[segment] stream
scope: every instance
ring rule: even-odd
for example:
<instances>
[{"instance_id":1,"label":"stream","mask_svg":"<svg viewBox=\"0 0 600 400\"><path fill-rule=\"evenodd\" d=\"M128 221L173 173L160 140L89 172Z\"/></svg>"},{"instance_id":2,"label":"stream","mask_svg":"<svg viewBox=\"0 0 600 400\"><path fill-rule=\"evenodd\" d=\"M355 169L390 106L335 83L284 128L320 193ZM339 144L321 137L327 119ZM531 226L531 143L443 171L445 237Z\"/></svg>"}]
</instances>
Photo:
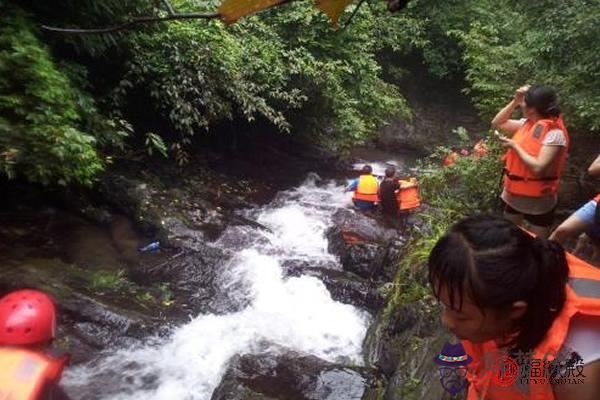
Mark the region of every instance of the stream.
<instances>
[{"instance_id":1,"label":"stream","mask_svg":"<svg viewBox=\"0 0 600 400\"><path fill-rule=\"evenodd\" d=\"M209 399L224 373L228 360L234 355L268 351L283 346L288 349L317 356L329 361L362 365L362 345L370 320L368 313L352 306L333 301L323 282L313 276L286 277L284 264L299 263L336 269L342 269L335 257L328 252L325 232L335 211L350 206L350 194L343 192L343 184L332 182L323 182L315 175L310 175L303 184L291 190L280 192L269 205L246 211L247 216L270 228L272 232L246 227L234 226L227 228L215 244L234 253L219 273L218 280L220 289L226 296L234 312L222 314L201 314L176 329L166 338L152 338L140 347L114 350L86 364L67 370L63 382L68 391L74 398L97 399Z\"/></svg>"}]
</instances>

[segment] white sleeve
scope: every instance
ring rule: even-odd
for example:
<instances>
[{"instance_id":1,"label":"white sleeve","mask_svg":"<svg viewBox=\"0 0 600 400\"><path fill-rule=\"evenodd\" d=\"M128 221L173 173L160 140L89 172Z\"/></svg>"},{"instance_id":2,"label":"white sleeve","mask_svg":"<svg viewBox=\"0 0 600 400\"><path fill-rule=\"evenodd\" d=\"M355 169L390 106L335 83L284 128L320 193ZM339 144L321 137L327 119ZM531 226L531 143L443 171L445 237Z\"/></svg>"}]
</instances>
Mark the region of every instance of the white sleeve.
<instances>
[{"instance_id":1,"label":"white sleeve","mask_svg":"<svg viewBox=\"0 0 600 400\"><path fill-rule=\"evenodd\" d=\"M590 316L578 315L572 317L567 337L564 342L564 346L576 351L583 360L585 364L600 360L600 317Z\"/></svg>"},{"instance_id":2,"label":"white sleeve","mask_svg":"<svg viewBox=\"0 0 600 400\"><path fill-rule=\"evenodd\" d=\"M553 129L548 132L542 144L544 145L551 146L566 146L567 143L565 135L563 131L559 129Z\"/></svg>"}]
</instances>

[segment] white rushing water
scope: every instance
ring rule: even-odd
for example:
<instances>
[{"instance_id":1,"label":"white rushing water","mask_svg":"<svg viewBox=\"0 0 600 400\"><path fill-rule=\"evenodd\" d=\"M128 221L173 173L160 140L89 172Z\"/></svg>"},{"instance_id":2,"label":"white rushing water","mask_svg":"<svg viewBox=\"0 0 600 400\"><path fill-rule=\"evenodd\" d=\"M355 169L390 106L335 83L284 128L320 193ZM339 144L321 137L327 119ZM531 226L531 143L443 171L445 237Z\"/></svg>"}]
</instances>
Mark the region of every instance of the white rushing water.
<instances>
[{"instance_id":1,"label":"white rushing water","mask_svg":"<svg viewBox=\"0 0 600 400\"><path fill-rule=\"evenodd\" d=\"M327 241L324 234L335 211L350 204L349 195L343 193L343 187L332 183L317 185L315 177L309 177L304 184L293 190L283 192L269 205L252 212L252 217L272 229L272 234L249 229L238 229L240 235L252 235L245 248L239 250L219 278L223 290L231 291L227 297L246 301L247 305L238 312L222 315L199 315L188 323L175 329L169 338L156 340L139 348L116 350L89 364L66 371L64 382L70 393L79 398L166 400L177 399L209 399L226 368L228 360L234 355L262 351L271 344L314 355L330 361L347 361L361 365L362 344L369 321L368 315L357 308L334 301L322 282L315 278L307 276L284 278L281 263L286 260L296 260L340 268L335 258L327 252ZM217 244L226 246L227 231Z\"/></svg>"}]
</instances>

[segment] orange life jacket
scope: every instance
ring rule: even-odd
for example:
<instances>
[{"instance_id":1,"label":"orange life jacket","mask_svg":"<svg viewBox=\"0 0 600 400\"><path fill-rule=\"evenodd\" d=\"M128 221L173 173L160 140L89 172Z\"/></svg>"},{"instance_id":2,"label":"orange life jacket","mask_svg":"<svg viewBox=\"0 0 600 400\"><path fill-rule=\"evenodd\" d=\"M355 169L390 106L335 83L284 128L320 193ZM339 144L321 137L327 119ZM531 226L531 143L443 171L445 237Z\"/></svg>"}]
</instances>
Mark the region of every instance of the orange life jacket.
<instances>
[{"instance_id":1,"label":"orange life jacket","mask_svg":"<svg viewBox=\"0 0 600 400\"><path fill-rule=\"evenodd\" d=\"M473 154L475 158L479 158L488 154L489 150L487 145L482 138L474 145L473 150Z\"/></svg>"},{"instance_id":2,"label":"orange life jacket","mask_svg":"<svg viewBox=\"0 0 600 400\"><path fill-rule=\"evenodd\" d=\"M569 146L569 136L561 117L552 119L545 119L535 122L528 120L517 131L513 137L514 142L522 147L524 151L532 156L537 158L542 148L544 140L551 129L559 129L563 131L567 142L565 148L561 150L558 156L558 160L553 161L550 168L553 169L548 176L540 177L535 175L520 158L513 149L509 149L505 154L503 158L505 165L504 187L509 192L516 195L535 197L540 197L556 193L558 189L561 173L565 163Z\"/></svg>"},{"instance_id":3,"label":"orange life jacket","mask_svg":"<svg viewBox=\"0 0 600 400\"><path fill-rule=\"evenodd\" d=\"M378 182L376 177L372 175L361 175L359 178L357 187L354 193L353 198L355 200L359 200L375 202L379 202L378 191Z\"/></svg>"},{"instance_id":4,"label":"orange life jacket","mask_svg":"<svg viewBox=\"0 0 600 400\"><path fill-rule=\"evenodd\" d=\"M406 180L400 180L399 183L400 187L396 194L396 198L398 205L400 211L406 211L414 209L421 205L421 200L419 192L419 187L416 178L411 178Z\"/></svg>"},{"instance_id":5,"label":"orange life jacket","mask_svg":"<svg viewBox=\"0 0 600 400\"><path fill-rule=\"evenodd\" d=\"M34 352L17 348L7 347L0 349L0 399L21 400L34 400L38 398L46 382L51 381L57 382L60 380L66 359L51 359Z\"/></svg>"},{"instance_id":6,"label":"orange life jacket","mask_svg":"<svg viewBox=\"0 0 600 400\"><path fill-rule=\"evenodd\" d=\"M459 156L456 152L450 152L443 160L443 166L445 166L447 167L455 164Z\"/></svg>"},{"instance_id":7,"label":"orange life jacket","mask_svg":"<svg viewBox=\"0 0 600 400\"><path fill-rule=\"evenodd\" d=\"M585 315L598 317L598 322L600 326L600 270L567 253L567 260L569 267L569 282L566 286L566 301L563 308L554 321L544 339L533 351L532 360L554 360L560 352L567 335L571 319L578 313ZM462 341L466 352L473 358L473 362L469 364L467 377L470 383L467 400L556 400L551 383L530 379L523 384L519 385L519 380L508 386L501 385L493 378L497 371L484 365L484 355L494 354L499 350L493 340L482 344L475 344L468 341ZM539 368L543 368L543 361L542 362ZM539 377L543 375L534 375Z\"/></svg>"}]
</instances>

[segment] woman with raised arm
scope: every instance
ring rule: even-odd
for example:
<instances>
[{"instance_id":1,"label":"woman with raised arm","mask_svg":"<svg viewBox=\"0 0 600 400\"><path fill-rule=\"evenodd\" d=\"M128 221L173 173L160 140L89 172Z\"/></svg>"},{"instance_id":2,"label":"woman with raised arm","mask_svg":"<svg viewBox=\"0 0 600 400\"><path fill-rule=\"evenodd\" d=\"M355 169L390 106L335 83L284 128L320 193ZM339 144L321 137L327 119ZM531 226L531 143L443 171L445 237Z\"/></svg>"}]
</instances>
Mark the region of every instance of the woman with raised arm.
<instances>
[{"instance_id":1,"label":"woman with raised arm","mask_svg":"<svg viewBox=\"0 0 600 400\"><path fill-rule=\"evenodd\" d=\"M557 204L557 194L560 178L566 159L569 146L569 136L565 127L554 90L546 86L524 86L516 90L513 100L502 109L492 120L492 125L510 136L498 135L499 140L507 149L504 159L505 163L504 187L501 197L504 203L504 216L518 225L522 225L524 221L528 222L528 229L540 236L548 237L554 218L555 209ZM511 119L512 113L517 108L521 109L523 118L519 120Z\"/></svg>"}]
</instances>

